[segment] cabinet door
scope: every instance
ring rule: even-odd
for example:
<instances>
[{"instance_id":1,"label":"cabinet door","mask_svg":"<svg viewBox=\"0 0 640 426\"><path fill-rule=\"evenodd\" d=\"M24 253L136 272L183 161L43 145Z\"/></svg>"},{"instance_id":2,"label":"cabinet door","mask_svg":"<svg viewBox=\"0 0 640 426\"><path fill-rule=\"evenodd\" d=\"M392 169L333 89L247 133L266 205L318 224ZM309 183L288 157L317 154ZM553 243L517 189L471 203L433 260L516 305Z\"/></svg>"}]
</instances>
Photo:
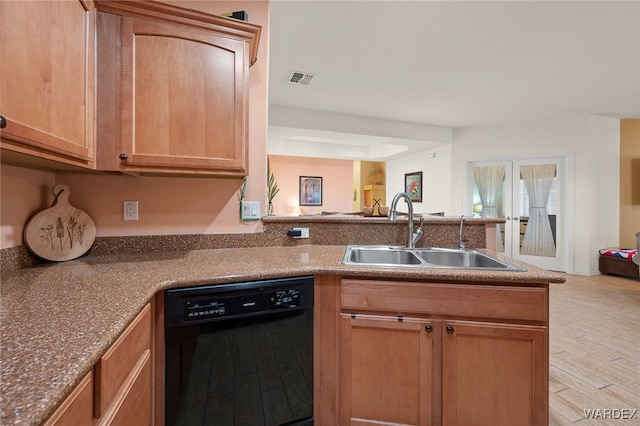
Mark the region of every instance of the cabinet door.
<instances>
[{"instance_id":1,"label":"cabinet door","mask_svg":"<svg viewBox=\"0 0 640 426\"><path fill-rule=\"evenodd\" d=\"M340 397L341 425L390 424L421 425L431 424L432 336L430 325L424 320L405 319L401 321L394 317L372 316L354 318L342 314L341 324Z\"/></svg>"},{"instance_id":2,"label":"cabinet door","mask_svg":"<svg viewBox=\"0 0 640 426\"><path fill-rule=\"evenodd\" d=\"M12 151L70 164L92 168L94 151L93 140L93 29L94 8L90 1L70 0L61 2L41 1L0 1L0 94L0 114L6 118L6 126L2 131L2 148Z\"/></svg>"},{"instance_id":3,"label":"cabinet door","mask_svg":"<svg viewBox=\"0 0 640 426\"><path fill-rule=\"evenodd\" d=\"M443 321L443 425L450 425L548 425L548 346L547 327L453 321Z\"/></svg>"},{"instance_id":4,"label":"cabinet door","mask_svg":"<svg viewBox=\"0 0 640 426\"><path fill-rule=\"evenodd\" d=\"M119 148L104 152L109 156L104 163L105 167L125 171L139 171L160 172L164 171L214 173L224 175L245 175L247 168L247 110L249 51L249 42L220 35L213 32L172 24L121 17L121 72L119 85L121 100L119 114L111 114L121 118L121 123L113 122L109 127L119 133L114 136L119 141ZM102 138L99 143L113 145L114 141ZM111 96L106 90L100 87L100 96ZM105 36L105 49L108 49L109 37Z\"/></svg>"}]
</instances>

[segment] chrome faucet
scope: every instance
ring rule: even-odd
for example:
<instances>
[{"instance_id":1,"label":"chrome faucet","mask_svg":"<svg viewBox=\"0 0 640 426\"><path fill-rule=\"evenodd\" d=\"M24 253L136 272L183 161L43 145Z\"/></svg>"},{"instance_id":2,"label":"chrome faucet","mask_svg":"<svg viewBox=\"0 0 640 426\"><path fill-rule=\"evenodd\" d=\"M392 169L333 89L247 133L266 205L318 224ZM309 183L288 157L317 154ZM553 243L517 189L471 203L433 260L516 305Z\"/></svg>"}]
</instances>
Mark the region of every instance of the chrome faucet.
<instances>
[{"instance_id":1,"label":"chrome faucet","mask_svg":"<svg viewBox=\"0 0 640 426\"><path fill-rule=\"evenodd\" d=\"M464 250L465 248L465 242L468 240L463 240L463 229L464 219L464 215L461 215L459 233L459 248L460 250Z\"/></svg>"},{"instance_id":2,"label":"chrome faucet","mask_svg":"<svg viewBox=\"0 0 640 426\"><path fill-rule=\"evenodd\" d=\"M420 223L419 228L414 234L413 229L413 205L410 197L407 193L401 192L395 195L390 206L389 219L390 222L397 222L397 204L400 198L404 198L408 206L408 231L407 248L413 248L422 235L423 231L422 230L424 219L422 216L420 219Z\"/></svg>"}]
</instances>

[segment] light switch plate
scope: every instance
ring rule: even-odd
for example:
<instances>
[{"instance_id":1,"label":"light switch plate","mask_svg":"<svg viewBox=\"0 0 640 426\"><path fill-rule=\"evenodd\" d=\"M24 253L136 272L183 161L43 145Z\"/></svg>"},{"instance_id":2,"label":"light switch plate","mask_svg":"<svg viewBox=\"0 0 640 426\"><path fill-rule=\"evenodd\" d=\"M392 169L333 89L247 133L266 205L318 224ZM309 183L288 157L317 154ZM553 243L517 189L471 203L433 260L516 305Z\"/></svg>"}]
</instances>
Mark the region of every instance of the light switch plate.
<instances>
[{"instance_id":1,"label":"light switch plate","mask_svg":"<svg viewBox=\"0 0 640 426\"><path fill-rule=\"evenodd\" d=\"M241 214L241 218L243 221L256 220L260 220L260 202L242 201L240 206Z\"/></svg>"}]
</instances>

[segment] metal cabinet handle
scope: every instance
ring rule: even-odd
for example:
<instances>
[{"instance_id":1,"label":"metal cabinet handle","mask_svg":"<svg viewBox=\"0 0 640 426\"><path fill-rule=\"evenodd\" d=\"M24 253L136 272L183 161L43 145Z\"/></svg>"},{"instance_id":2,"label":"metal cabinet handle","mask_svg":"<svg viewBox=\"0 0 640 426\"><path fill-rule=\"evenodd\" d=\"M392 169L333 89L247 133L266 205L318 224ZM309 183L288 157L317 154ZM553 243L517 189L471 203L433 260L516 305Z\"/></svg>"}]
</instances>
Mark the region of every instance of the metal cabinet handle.
<instances>
[{"instance_id":1,"label":"metal cabinet handle","mask_svg":"<svg viewBox=\"0 0 640 426\"><path fill-rule=\"evenodd\" d=\"M426 326L425 324L425 330L427 333L431 333L433 330L433 328L431 324L427 324Z\"/></svg>"},{"instance_id":2,"label":"metal cabinet handle","mask_svg":"<svg viewBox=\"0 0 640 426\"><path fill-rule=\"evenodd\" d=\"M447 333L449 334L453 334L454 332L455 331L453 326L447 325L446 328Z\"/></svg>"},{"instance_id":3,"label":"metal cabinet handle","mask_svg":"<svg viewBox=\"0 0 640 426\"><path fill-rule=\"evenodd\" d=\"M119 156L120 160L126 161L127 159L128 161L128 155L125 153L121 153Z\"/></svg>"},{"instance_id":4,"label":"metal cabinet handle","mask_svg":"<svg viewBox=\"0 0 640 426\"><path fill-rule=\"evenodd\" d=\"M0 128L5 128L7 124L7 121L4 116L0 116Z\"/></svg>"}]
</instances>

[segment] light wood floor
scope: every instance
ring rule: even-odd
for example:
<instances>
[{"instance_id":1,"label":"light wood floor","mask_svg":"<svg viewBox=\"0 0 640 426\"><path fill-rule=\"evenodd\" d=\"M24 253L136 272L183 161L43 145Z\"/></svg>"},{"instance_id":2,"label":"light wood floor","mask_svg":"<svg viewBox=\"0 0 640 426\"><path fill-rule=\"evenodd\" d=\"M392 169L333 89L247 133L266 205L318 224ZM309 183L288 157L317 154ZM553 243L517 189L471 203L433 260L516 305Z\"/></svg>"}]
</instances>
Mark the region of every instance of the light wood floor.
<instances>
[{"instance_id":1,"label":"light wood floor","mask_svg":"<svg viewBox=\"0 0 640 426\"><path fill-rule=\"evenodd\" d=\"M567 283L559 285L551 285L550 300L550 425L607 425L611 426L640 425L640 281L621 277L600 275L591 277L567 275ZM588 419L585 411L589 409L601 409L599 419ZM634 417L629 419L633 410L638 410ZM608 419L606 409L610 410Z\"/></svg>"}]
</instances>

